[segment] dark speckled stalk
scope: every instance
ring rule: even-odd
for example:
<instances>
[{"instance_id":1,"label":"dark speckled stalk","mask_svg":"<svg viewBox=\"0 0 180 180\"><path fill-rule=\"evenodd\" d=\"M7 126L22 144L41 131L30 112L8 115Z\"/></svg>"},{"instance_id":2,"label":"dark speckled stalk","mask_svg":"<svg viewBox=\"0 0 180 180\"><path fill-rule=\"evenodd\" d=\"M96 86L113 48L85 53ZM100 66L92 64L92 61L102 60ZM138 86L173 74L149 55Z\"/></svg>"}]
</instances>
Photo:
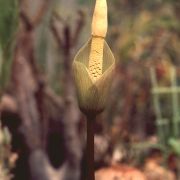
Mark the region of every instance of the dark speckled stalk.
<instances>
[{"instance_id":1,"label":"dark speckled stalk","mask_svg":"<svg viewBox=\"0 0 180 180\"><path fill-rule=\"evenodd\" d=\"M86 180L95 180L94 165L94 125L96 116L94 115L88 115L87 118L87 137L86 154Z\"/></svg>"}]
</instances>

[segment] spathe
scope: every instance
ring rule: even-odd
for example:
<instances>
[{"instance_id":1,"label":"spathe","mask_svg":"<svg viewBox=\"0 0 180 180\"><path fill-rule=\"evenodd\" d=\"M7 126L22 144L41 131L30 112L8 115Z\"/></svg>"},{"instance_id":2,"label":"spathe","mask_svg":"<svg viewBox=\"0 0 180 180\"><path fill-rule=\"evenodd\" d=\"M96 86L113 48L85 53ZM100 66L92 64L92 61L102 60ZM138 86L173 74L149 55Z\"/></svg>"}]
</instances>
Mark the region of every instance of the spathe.
<instances>
[{"instance_id":1,"label":"spathe","mask_svg":"<svg viewBox=\"0 0 180 180\"><path fill-rule=\"evenodd\" d=\"M84 113L97 113L103 111L104 108L107 101L108 96L111 85L114 70L115 66L115 60L113 55L106 41L104 41L103 58L102 75L95 81L93 81L93 80L90 73L89 72L89 62L91 43L93 36L79 51L75 57L73 64L73 68L75 83L77 91L78 100L80 108Z\"/></svg>"}]
</instances>

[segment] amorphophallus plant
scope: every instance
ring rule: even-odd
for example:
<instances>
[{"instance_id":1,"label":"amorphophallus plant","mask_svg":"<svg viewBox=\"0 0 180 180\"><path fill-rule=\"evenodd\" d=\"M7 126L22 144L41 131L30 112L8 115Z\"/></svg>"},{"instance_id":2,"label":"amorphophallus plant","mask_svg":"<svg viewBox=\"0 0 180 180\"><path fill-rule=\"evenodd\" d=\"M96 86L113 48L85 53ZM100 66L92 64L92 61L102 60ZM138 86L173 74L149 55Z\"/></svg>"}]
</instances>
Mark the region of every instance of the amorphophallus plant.
<instances>
[{"instance_id":1,"label":"amorphophallus plant","mask_svg":"<svg viewBox=\"0 0 180 180\"><path fill-rule=\"evenodd\" d=\"M87 144L86 148L87 160L87 180L95 180L94 173L94 120L97 114L104 110L108 98L108 94L111 86L115 64L115 60L113 55L108 45L105 40L108 25L107 14L107 4L106 0L96 0L96 3L92 23L92 33L91 37L88 41L79 51L75 57L73 64L73 69L78 98L80 108L87 118Z\"/></svg>"},{"instance_id":2,"label":"amorphophallus plant","mask_svg":"<svg viewBox=\"0 0 180 180\"><path fill-rule=\"evenodd\" d=\"M115 60L113 55L108 45L105 40L108 25L107 14L107 4L106 0L96 0L96 3L92 23L92 36L88 41L79 51L75 57L73 64L73 68L75 81L80 109L86 114L97 114L102 111L105 107L111 85L115 64Z\"/></svg>"}]
</instances>

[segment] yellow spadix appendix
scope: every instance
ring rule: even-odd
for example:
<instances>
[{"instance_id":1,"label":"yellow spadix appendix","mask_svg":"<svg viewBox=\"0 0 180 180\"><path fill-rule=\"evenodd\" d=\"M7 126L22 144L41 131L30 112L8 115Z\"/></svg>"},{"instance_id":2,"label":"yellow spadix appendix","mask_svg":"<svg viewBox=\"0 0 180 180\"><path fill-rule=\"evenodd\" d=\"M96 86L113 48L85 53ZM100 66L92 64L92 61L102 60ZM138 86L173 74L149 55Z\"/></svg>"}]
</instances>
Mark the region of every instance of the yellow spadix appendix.
<instances>
[{"instance_id":1,"label":"yellow spadix appendix","mask_svg":"<svg viewBox=\"0 0 180 180\"><path fill-rule=\"evenodd\" d=\"M75 83L77 91L78 99L80 108L84 113L89 114L93 113L96 114L104 110L107 100L109 92L112 82L112 78L114 73L115 65L115 60L113 55L108 45L105 40L107 32L108 23L107 12L107 4L106 0L96 0L96 3L92 21L92 33L91 37L88 41L79 51L75 57L73 64L73 68Z\"/></svg>"}]
</instances>

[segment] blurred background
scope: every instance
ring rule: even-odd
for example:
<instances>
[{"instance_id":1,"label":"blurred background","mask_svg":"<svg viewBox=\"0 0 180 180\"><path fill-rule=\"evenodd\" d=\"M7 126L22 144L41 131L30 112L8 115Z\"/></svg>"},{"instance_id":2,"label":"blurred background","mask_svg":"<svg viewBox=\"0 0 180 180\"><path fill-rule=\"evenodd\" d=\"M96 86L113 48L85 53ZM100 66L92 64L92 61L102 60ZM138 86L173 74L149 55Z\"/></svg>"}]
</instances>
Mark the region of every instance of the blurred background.
<instances>
[{"instance_id":1,"label":"blurred background","mask_svg":"<svg viewBox=\"0 0 180 180\"><path fill-rule=\"evenodd\" d=\"M73 80L71 68L72 62L76 53L90 37L91 25L91 19L94 7L95 1L85 0L30 0L0 0L0 92L1 100L0 107L1 115L0 138L0 179L5 180L13 179L18 180L82 180L86 179L85 174L86 118L79 110ZM111 91L105 111L96 118L95 127L95 158L96 180L113 180L117 179L128 180L176 180L180 179L180 64L180 2L175 0L112 0L108 2L109 14L109 25L107 41L113 52L116 60L116 70Z\"/></svg>"}]
</instances>

